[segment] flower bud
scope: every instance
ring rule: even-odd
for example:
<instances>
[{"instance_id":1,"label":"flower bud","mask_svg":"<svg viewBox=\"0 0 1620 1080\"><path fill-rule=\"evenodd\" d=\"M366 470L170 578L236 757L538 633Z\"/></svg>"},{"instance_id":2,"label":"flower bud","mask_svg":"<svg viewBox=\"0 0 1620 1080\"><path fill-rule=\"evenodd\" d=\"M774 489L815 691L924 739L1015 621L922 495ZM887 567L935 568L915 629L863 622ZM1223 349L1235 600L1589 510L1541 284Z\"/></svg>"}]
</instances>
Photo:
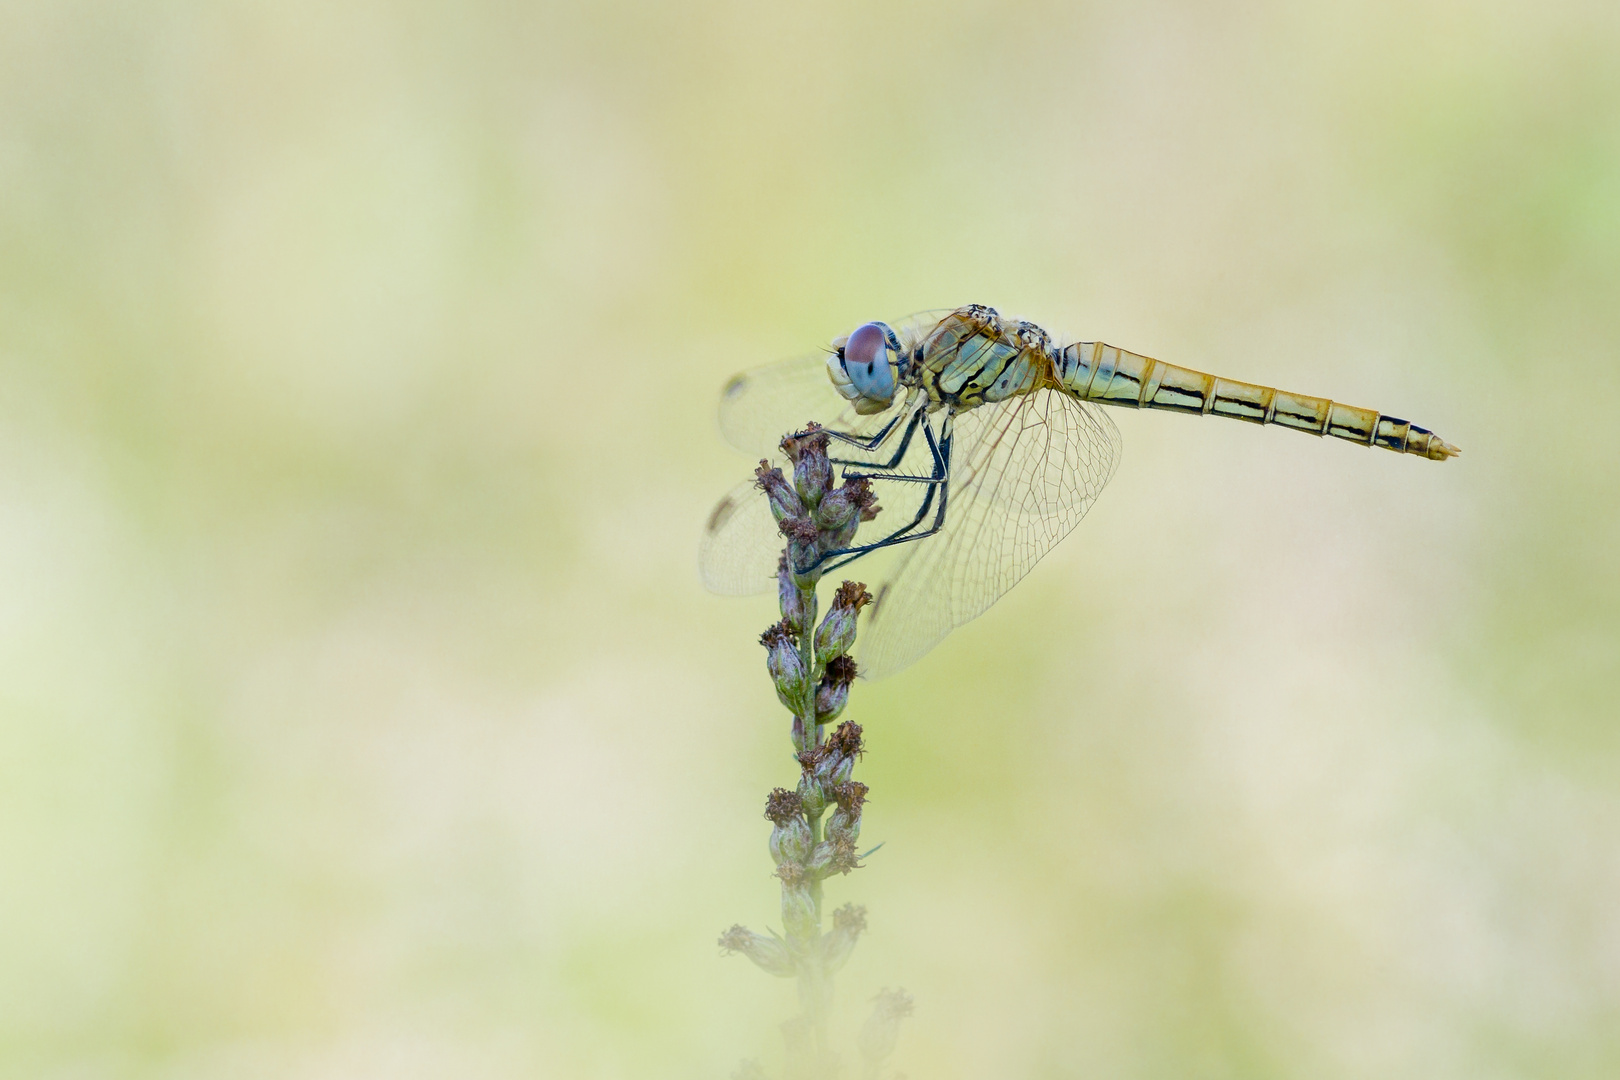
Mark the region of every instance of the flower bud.
<instances>
[{"instance_id":1,"label":"flower bud","mask_svg":"<svg viewBox=\"0 0 1620 1080\"><path fill-rule=\"evenodd\" d=\"M773 828L769 840L769 849L774 862L780 865L786 863L803 863L810 851L812 835L807 823L801 819L794 819Z\"/></svg>"},{"instance_id":2,"label":"flower bud","mask_svg":"<svg viewBox=\"0 0 1620 1080\"><path fill-rule=\"evenodd\" d=\"M843 528L852 522L871 520L876 514L876 499L868 479L861 477L847 482L828 493L819 503L814 514L816 524L822 529L835 531Z\"/></svg>"},{"instance_id":3,"label":"flower bud","mask_svg":"<svg viewBox=\"0 0 1620 1080\"><path fill-rule=\"evenodd\" d=\"M803 593L795 581L785 552L779 559L777 576L779 603L784 622L795 635L804 631L806 607Z\"/></svg>"},{"instance_id":4,"label":"flower bud","mask_svg":"<svg viewBox=\"0 0 1620 1080\"><path fill-rule=\"evenodd\" d=\"M814 777L812 773L806 772L801 777L797 791L805 814L811 816L819 815L824 809L827 801L823 787Z\"/></svg>"},{"instance_id":5,"label":"flower bud","mask_svg":"<svg viewBox=\"0 0 1620 1080\"><path fill-rule=\"evenodd\" d=\"M846 655L854 644L859 611L873 600L862 583L846 581L836 591L832 607L816 632L815 643L818 658L829 660L835 657Z\"/></svg>"},{"instance_id":6,"label":"flower bud","mask_svg":"<svg viewBox=\"0 0 1620 1080\"><path fill-rule=\"evenodd\" d=\"M913 1014L914 1002L902 988L891 991L885 989L874 998L874 1010L857 1037L857 1046L874 1073L894 1051L901 1021Z\"/></svg>"},{"instance_id":7,"label":"flower bud","mask_svg":"<svg viewBox=\"0 0 1620 1080\"><path fill-rule=\"evenodd\" d=\"M853 815L842 809L837 809L828 819L826 826L826 836L832 840L847 840L852 844L858 841L862 819L857 815Z\"/></svg>"},{"instance_id":8,"label":"flower bud","mask_svg":"<svg viewBox=\"0 0 1620 1080\"><path fill-rule=\"evenodd\" d=\"M825 870L821 872L824 877L832 873L847 874L854 869L862 868L864 864L859 863L854 839L847 835L838 835L823 843L832 845L833 850L830 861ZM817 845L818 850L822 845Z\"/></svg>"},{"instance_id":9,"label":"flower bud","mask_svg":"<svg viewBox=\"0 0 1620 1080\"><path fill-rule=\"evenodd\" d=\"M802 700L808 679L792 630L785 619L766 630L759 641L767 650L767 668L782 703L789 709L797 710Z\"/></svg>"},{"instance_id":10,"label":"flower bud","mask_svg":"<svg viewBox=\"0 0 1620 1080\"><path fill-rule=\"evenodd\" d=\"M832 866L836 856L836 845L834 841L824 840L814 846L804 864L804 869L808 874L819 876L826 874Z\"/></svg>"},{"instance_id":11,"label":"flower bud","mask_svg":"<svg viewBox=\"0 0 1620 1080\"><path fill-rule=\"evenodd\" d=\"M785 553L789 564L790 579L794 585L806 591L813 590L820 576L819 566L814 568L819 556L818 541L821 535L809 516L782 519L778 524L778 529L789 542ZM797 571L797 567L814 567L802 575Z\"/></svg>"},{"instance_id":12,"label":"flower bud","mask_svg":"<svg viewBox=\"0 0 1620 1080\"><path fill-rule=\"evenodd\" d=\"M828 435L813 422L802 437L784 439L782 448L794 463L794 488L806 506L814 508L827 492L832 480L832 467L827 453Z\"/></svg>"},{"instance_id":13,"label":"flower bud","mask_svg":"<svg viewBox=\"0 0 1620 1080\"><path fill-rule=\"evenodd\" d=\"M843 721L827 738L822 747L822 753L815 765L814 776L829 793L835 785L850 781L856 759L862 752L861 727L852 721Z\"/></svg>"},{"instance_id":14,"label":"flower bud","mask_svg":"<svg viewBox=\"0 0 1620 1080\"><path fill-rule=\"evenodd\" d=\"M861 934L866 930L866 908L852 904L846 904L833 912L833 929L822 938L824 968L829 973L835 973L845 964Z\"/></svg>"},{"instance_id":15,"label":"flower bud","mask_svg":"<svg viewBox=\"0 0 1620 1080\"><path fill-rule=\"evenodd\" d=\"M846 705L850 687L857 673L856 663L847 655L832 658L827 664L817 689L816 706L816 721L818 725L826 725L837 719Z\"/></svg>"},{"instance_id":16,"label":"flower bud","mask_svg":"<svg viewBox=\"0 0 1620 1080\"><path fill-rule=\"evenodd\" d=\"M773 517L779 522L788 517L803 517L807 510L794 488L786 479L779 468L770 467L768 461L762 460L755 472L757 485L767 496Z\"/></svg>"},{"instance_id":17,"label":"flower bud","mask_svg":"<svg viewBox=\"0 0 1620 1080\"><path fill-rule=\"evenodd\" d=\"M781 911L784 927L790 939L805 941L813 939L816 932L816 905L810 893L810 880L796 864L788 863L778 868L778 876L782 878Z\"/></svg>"},{"instance_id":18,"label":"flower bud","mask_svg":"<svg viewBox=\"0 0 1620 1080\"><path fill-rule=\"evenodd\" d=\"M847 839L851 845L859 838L863 808L868 790L866 785L856 781L846 781L828 789L828 793L835 799L837 808L829 817L826 827L826 834L829 839Z\"/></svg>"},{"instance_id":19,"label":"flower bud","mask_svg":"<svg viewBox=\"0 0 1620 1080\"><path fill-rule=\"evenodd\" d=\"M764 971L782 977L790 977L796 974L796 964L785 943L776 938L758 934L740 925L734 925L719 938L719 946L727 952L739 952L745 955Z\"/></svg>"},{"instance_id":20,"label":"flower bud","mask_svg":"<svg viewBox=\"0 0 1620 1080\"><path fill-rule=\"evenodd\" d=\"M802 804L799 793L776 787L767 798L765 816L775 824L769 839L769 849L773 859L779 866L788 863L802 863L809 852L812 840L812 834L802 814Z\"/></svg>"}]
</instances>

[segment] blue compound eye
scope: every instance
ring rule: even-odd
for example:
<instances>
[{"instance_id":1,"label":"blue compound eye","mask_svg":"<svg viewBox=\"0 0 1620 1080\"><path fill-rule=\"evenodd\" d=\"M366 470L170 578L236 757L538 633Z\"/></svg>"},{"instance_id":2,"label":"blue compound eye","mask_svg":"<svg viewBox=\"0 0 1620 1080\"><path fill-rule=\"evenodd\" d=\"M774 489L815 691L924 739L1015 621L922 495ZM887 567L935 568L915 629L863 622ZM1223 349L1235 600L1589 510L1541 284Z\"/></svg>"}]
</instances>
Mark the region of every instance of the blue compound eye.
<instances>
[{"instance_id":1,"label":"blue compound eye","mask_svg":"<svg viewBox=\"0 0 1620 1080\"><path fill-rule=\"evenodd\" d=\"M895 391L895 377L889 358L886 329L881 323L866 323L851 333L844 346L844 366L855 389L865 398L886 403L893 398Z\"/></svg>"}]
</instances>

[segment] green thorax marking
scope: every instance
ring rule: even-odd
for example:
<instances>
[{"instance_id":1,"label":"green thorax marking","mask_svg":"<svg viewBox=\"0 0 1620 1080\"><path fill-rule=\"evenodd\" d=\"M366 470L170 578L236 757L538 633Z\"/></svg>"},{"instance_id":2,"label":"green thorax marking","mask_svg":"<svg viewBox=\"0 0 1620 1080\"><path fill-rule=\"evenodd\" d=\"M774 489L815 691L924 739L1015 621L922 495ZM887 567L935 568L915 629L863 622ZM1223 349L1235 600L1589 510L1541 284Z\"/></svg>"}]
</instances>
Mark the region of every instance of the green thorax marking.
<instances>
[{"instance_id":1,"label":"green thorax marking","mask_svg":"<svg viewBox=\"0 0 1620 1080\"><path fill-rule=\"evenodd\" d=\"M1044 331L1028 323L1005 324L993 310L976 305L953 312L939 323L922 342L918 377L933 401L961 409L1033 392L1052 369L1050 340Z\"/></svg>"}]
</instances>

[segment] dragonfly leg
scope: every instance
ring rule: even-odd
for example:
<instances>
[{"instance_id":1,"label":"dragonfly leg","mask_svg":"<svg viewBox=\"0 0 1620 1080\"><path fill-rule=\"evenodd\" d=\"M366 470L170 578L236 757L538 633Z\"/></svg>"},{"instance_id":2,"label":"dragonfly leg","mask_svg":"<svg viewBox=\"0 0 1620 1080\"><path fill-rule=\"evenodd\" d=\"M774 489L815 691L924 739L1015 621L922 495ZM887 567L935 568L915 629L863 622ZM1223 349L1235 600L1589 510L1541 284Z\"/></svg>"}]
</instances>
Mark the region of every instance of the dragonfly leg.
<instances>
[{"instance_id":1,"label":"dragonfly leg","mask_svg":"<svg viewBox=\"0 0 1620 1080\"><path fill-rule=\"evenodd\" d=\"M945 522L948 488L942 484L931 489L917 516L909 526L873 543L827 552L822 559L835 558L837 560L824 568L823 573L837 569L872 551L902 543L924 539L939 532ZM912 531L927 513L929 501L937 490L940 500L932 524L921 532ZM952 440L947 436L942 445L943 456L948 464Z\"/></svg>"},{"instance_id":2,"label":"dragonfly leg","mask_svg":"<svg viewBox=\"0 0 1620 1080\"><path fill-rule=\"evenodd\" d=\"M834 458L830 459L834 464L859 466L877 469L894 469L903 459L919 424L925 414L925 410L920 407L912 411L910 418L898 447L887 462L873 462ZM865 450L874 450L879 446L902 417L897 415L873 440L867 441L853 439L845 434L828 430L830 434L851 442ZM851 475L846 473L846 479Z\"/></svg>"},{"instance_id":3,"label":"dragonfly leg","mask_svg":"<svg viewBox=\"0 0 1620 1080\"><path fill-rule=\"evenodd\" d=\"M917 404L919 395L914 394L913 401L872 436L864 437L824 427L818 429L832 438L854 446L863 451L874 451L887 441L901 420L907 420L907 441L915 428L918 418L924 410ZM817 429L808 429L794 434L793 438L802 438ZM831 459L837 464L869 464L865 462L848 462L837 459ZM902 443L901 457L904 452Z\"/></svg>"},{"instance_id":4,"label":"dragonfly leg","mask_svg":"<svg viewBox=\"0 0 1620 1080\"><path fill-rule=\"evenodd\" d=\"M922 426L934 463L933 475L929 477L889 476L875 475L872 479L910 480L930 484L929 489L915 516L909 523L880 540L867 544L824 552L809 566L794 568L801 574L810 572L830 559L837 559L826 570L842 566L867 553L891 545L924 538L937 532L943 525L948 489L945 483L948 478L952 437L948 432L942 441L935 438L931 426L924 422ZM933 508L936 492L939 498L932 525L922 532L914 532Z\"/></svg>"}]
</instances>

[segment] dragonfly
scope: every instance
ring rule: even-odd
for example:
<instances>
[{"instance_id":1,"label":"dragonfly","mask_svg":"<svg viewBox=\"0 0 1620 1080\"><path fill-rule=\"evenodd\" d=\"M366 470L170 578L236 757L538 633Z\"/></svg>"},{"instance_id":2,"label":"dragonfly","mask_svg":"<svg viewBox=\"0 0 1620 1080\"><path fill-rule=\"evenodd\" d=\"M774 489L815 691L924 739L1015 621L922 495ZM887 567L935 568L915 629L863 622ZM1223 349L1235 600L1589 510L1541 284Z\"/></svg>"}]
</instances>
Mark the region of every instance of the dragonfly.
<instances>
[{"instance_id":1,"label":"dragonfly","mask_svg":"<svg viewBox=\"0 0 1620 1080\"><path fill-rule=\"evenodd\" d=\"M879 582L855 653L861 675L879 679L909 666L1005 594L1086 515L1118 466L1122 440L1103 406L1163 410L1279 426L1442 462L1461 451L1426 428L1373 410L1203 373L1099 342L1061 342L1032 322L1005 317L986 305L970 305L888 323L871 321L833 340L831 351L743 371L725 385L718 410L722 434L739 449L772 459L783 437L818 422L834 441L834 463L873 481L886 509L843 549L822 554L824 572L884 549L904 549ZM706 522L698 564L705 586L720 594L743 595L774 590L782 540L763 496L745 481L720 500Z\"/></svg>"}]
</instances>

